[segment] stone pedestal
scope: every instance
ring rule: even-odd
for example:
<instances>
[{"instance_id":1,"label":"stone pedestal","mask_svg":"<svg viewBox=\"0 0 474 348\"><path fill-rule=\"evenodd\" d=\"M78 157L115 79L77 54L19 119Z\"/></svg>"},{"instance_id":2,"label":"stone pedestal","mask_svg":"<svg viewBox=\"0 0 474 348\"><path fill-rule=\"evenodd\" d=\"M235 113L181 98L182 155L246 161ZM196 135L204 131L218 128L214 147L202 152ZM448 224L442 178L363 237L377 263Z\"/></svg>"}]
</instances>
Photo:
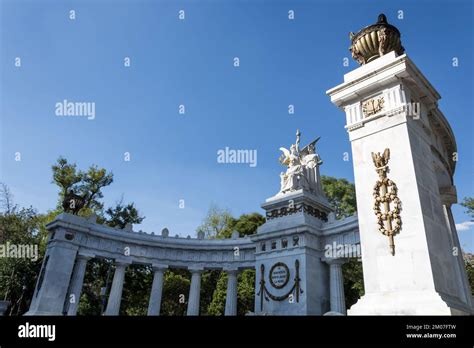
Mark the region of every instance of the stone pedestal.
<instances>
[{"instance_id":1,"label":"stone pedestal","mask_svg":"<svg viewBox=\"0 0 474 348\"><path fill-rule=\"evenodd\" d=\"M349 310L347 314L399 314L428 315L467 314L471 312L471 296L466 287L466 275L459 262L459 256L452 251L461 249L457 240L450 231L454 227L447 222L443 208L442 191L456 192L452 182L455 164L452 154L457 150L454 136L445 117L437 107L439 95L410 59L405 55L397 56L393 51L345 75L344 83L328 91L332 102L345 111L349 136L351 142L357 200L365 289L366 294ZM390 152L386 176L398 186L397 195L401 202L401 229L394 237L394 253L389 249L389 238L380 232L377 218L374 213L374 185L379 179L372 153L381 153L388 148ZM389 208L393 210L395 205L391 204Z\"/></svg>"},{"instance_id":2,"label":"stone pedestal","mask_svg":"<svg viewBox=\"0 0 474 348\"><path fill-rule=\"evenodd\" d=\"M255 313L266 315L321 315L329 311L329 280L328 266L323 262L322 229L331 210L324 196L313 194L304 190L300 190L282 195L278 195L267 200L262 206L266 210L267 222L259 228L256 235L251 238L256 244L256 282Z\"/></svg>"}]
</instances>

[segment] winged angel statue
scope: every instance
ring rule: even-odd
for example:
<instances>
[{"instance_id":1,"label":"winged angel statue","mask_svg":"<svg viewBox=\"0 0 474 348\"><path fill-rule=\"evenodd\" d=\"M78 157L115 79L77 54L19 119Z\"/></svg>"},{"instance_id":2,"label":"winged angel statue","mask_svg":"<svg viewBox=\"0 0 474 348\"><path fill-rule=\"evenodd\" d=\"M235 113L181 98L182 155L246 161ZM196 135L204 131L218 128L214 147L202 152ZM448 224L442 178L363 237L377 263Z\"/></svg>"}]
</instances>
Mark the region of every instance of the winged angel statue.
<instances>
[{"instance_id":1,"label":"winged angel statue","mask_svg":"<svg viewBox=\"0 0 474 348\"><path fill-rule=\"evenodd\" d=\"M299 146L301 133L297 129L296 136L296 143L291 145L290 150L280 146L280 150L284 153L279 158L280 163L288 167L286 171L280 174L281 182L281 188L279 194L283 194L289 192L301 189L305 189L311 191L317 187L318 176L315 172L315 170L322 162L319 156L315 151L315 144L321 138L319 137L309 144L300 150Z\"/></svg>"}]
</instances>

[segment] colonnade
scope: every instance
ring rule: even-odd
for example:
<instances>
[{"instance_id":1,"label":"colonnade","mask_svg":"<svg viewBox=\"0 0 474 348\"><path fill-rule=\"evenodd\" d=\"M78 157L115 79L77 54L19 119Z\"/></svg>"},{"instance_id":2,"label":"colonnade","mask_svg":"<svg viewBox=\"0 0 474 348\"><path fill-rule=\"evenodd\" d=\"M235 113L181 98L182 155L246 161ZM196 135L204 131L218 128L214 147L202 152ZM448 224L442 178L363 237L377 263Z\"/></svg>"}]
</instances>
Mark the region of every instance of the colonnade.
<instances>
[{"instance_id":1,"label":"colonnade","mask_svg":"<svg viewBox=\"0 0 474 348\"><path fill-rule=\"evenodd\" d=\"M330 295L330 311L339 313L346 314L342 268L345 259L324 259L329 267ZM105 312L104 315L119 315L121 301L126 268L130 263L115 260L115 270ZM90 258L82 255L78 255L74 266L68 298L69 299L74 296L75 301L69 303L67 310L67 315L76 315L81 294L87 262ZM153 265L153 280L150 295L147 315L152 316L160 315L161 304L164 281L164 273L168 269L168 265ZM186 314L189 316L195 316L199 315L200 302L201 278L204 268L187 268L191 273L191 281ZM237 315L238 269L225 269L227 276L227 289L224 315L229 316L233 316Z\"/></svg>"},{"instance_id":2,"label":"colonnade","mask_svg":"<svg viewBox=\"0 0 474 348\"><path fill-rule=\"evenodd\" d=\"M74 267L68 294L67 299L68 300L67 315L76 315L81 294L87 262L90 258L86 256L78 255ZM105 312L104 315L119 315L126 268L131 264L126 262L115 260L115 270ZM164 274L168 267L167 265L153 265L153 280L150 295L147 315L160 315L161 302L164 282ZM199 315L200 301L201 279L203 268L187 268L191 273L191 281L186 314L189 316L195 316ZM237 282L238 269L224 269L228 276L225 312L225 316L233 316L237 315L237 294L238 280ZM69 300L74 297L74 301Z\"/></svg>"}]
</instances>

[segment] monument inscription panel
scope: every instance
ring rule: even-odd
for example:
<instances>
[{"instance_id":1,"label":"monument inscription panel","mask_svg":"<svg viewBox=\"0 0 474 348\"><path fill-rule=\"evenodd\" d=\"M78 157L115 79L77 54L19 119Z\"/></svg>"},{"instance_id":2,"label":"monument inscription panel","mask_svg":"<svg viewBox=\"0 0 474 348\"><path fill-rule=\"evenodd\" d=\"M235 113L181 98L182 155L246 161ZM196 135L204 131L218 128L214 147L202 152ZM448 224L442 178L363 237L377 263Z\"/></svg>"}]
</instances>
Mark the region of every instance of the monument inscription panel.
<instances>
[{"instance_id":1,"label":"monument inscription panel","mask_svg":"<svg viewBox=\"0 0 474 348\"><path fill-rule=\"evenodd\" d=\"M280 262L278 262L271 267L269 276L270 282L273 287L277 289L281 289L282 288L287 284L289 280L290 274L288 266L284 263Z\"/></svg>"}]
</instances>

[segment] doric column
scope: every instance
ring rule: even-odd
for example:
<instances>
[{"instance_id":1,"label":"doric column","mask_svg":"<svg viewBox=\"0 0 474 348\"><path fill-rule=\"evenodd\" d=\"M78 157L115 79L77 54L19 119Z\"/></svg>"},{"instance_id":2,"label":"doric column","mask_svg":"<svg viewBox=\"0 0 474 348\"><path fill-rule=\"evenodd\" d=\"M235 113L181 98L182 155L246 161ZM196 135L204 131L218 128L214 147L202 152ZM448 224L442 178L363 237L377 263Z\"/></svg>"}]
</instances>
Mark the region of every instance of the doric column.
<instances>
[{"instance_id":1,"label":"doric column","mask_svg":"<svg viewBox=\"0 0 474 348\"><path fill-rule=\"evenodd\" d=\"M237 278L238 270L227 270L226 272L228 277L227 286L226 300L225 309L225 316L233 316L237 315L237 289L238 283Z\"/></svg>"},{"instance_id":2,"label":"doric column","mask_svg":"<svg viewBox=\"0 0 474 348\"><path fill-rule=\"evenodd\" d=\"M200 297L201 277L202 269L190 269L192 274L190 290L188 302L187 313L188 316L195 315L199 315Z\"/></svg>"},{"instance_id":3,"label":"doric column","mask_svg":"<svg viewBox=\"0 0 474 348\"><path fill-rule=\"evenodd\" d=\"M122 294L125 272L126 268L128 264L126 263L116 261L116 267L113 279L112 286L109 296L106 310L104 315L119 315L119 312Z\"/></svg>"},{"instance_id":4,"label":"doric column","mask_svg":"<svg viewBox=\"0 0 474 348\"><path fill-rule=\"evenodd\" d=\"M337 312L342 314L346 314L346 309L344 291L343 277L342 272L342 265L344 262L344 260L338 259L328 259L325 261L329 264L330 270L330 302L331 312Z\"/></svg>"},{"instance_id":5,"label":"doric column","mask_svg":"<svg viewBox=\"0 0 474 348\"><path fill-rule=\"evenodd\" d=\"M82 290L85 272L86 271L87 261L91 258L87 256L79 255L76 258L76 262L74 266L73 273L71 281L70 289L67 300L68 304L67 315L76 315ZM70 301L73 300L73 302Z\"/></svg>"},{"instance_id":6,"label":"doric column","mask_svg":"<svg viewBox=\"0 0 474 348\"><path fill-rule=\"evenodd\" d=\"M168 266L163 266L153 266L154 275L152 287L151 291L150 296L148 311L148 316L156 315L160 315L160 312L162 293L164 277L164 273L167 267Z\"/></svg>"}]
</instances>

